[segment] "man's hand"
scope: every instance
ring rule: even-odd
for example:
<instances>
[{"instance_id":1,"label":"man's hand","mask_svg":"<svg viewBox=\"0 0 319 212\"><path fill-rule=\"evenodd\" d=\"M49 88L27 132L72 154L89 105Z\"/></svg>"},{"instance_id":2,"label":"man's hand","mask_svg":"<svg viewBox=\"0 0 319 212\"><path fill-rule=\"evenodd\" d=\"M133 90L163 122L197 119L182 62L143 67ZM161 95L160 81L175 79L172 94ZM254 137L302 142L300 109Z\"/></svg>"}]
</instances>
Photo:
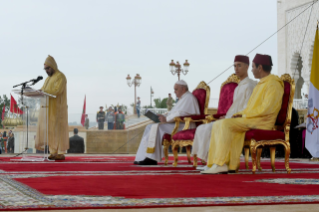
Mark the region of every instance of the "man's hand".
<instances>
[{"instance_id":1,"label":"man's hand","mask_svg":"<svg viewBox=\"0 0 319 212\"><path fill-rule=\"evenodd\" d=\"M242 114L236 114L231 117L233 118L241 118L242 116Z\"/></svg>"},{"instance_id":2,"label":"man's hand","mask_svg":"<svg viewBox=\"0 0 319 212\"><path fill-rule=\"evenodd\" d=\"M166 117L162 115L158 114L160 115L158 115L160 122L164 123L168 122L166 120Z\"/></svg>"}]
</instances>

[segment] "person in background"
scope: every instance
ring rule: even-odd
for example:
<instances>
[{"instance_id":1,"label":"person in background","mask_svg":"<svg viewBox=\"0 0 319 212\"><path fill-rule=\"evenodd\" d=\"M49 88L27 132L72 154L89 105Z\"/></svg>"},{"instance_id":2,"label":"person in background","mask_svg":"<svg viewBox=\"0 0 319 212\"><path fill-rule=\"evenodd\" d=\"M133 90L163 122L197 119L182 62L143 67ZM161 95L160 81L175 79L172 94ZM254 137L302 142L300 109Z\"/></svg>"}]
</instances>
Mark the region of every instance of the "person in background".
<instances>
[{"instance_id":1,"label":"person in background","mask_svg":"<svg viewBox=\"0 0 319 212\"><path fill-rule=\"evenodd\" d=\"M7 138L8 140L7 136L7 132L5 130L3 133L3 138L2 136L3 139L4 153L7 153Z\"/></svg>"},{"instance_id":2,"label":"person in background","mask_svg":"<svg viewBox=\"0 0 319 212\"><path fill-rule=\"evenodd\" d=\"M106 120L108 124L108 130L112 130L114 129L115 115L113 110L112 107L109 107L108 111L106 115Z\"/></svg>"},{"instance_id":3,"label":"person in background","mask_svg":"<svg viewBox=\"0 0 319 212\"><path fill-rule=\"evenodd\" d=\"M171 95L171 93L168 94L169 96L166 102L168 112L169 110L170 112L173 106L174 101Z\"/></svg>"},{"instance_id":4,"label":"person in background","mask_svg":"<svg viewBox=\"0 0 319 212\"><path fill-rule=\"evenodd\" d=\"M78 136L78 129L76 128L74 128L74 136L73 136L69 138L69 142L70 148L68 149L68 153L83 153L85 152L85 148L84 139L82 137Z\"/></svg>"},{"instance_id":5,"label":"person in background","mask_svg":"<svg viewBox=\"0 0 319 212\"><path fill-rule=\"evenodd\" d=\"M96 116L96 120L98 123L98 128L99 130L103 130L104 128L105 116L105 112L103 110L103 106L100 106L100 111L98 111Z\"/></svg>"},{"instance_id":6,"label":"person in background","mask_svg":"<svg viewBox=\"0 0 319 212\"><path fill-rule=\"evenodd\" d=\"M7 147L8 153L14 153L14 135L11 130L9 132L8 145Z\"/></svg>"},{"instance_id":7,"label":"person in background","mask_svg":"<svg viewBox=\"0 0 319 212\"><path fill-rule=\"evenodd\" d=\"M3 142L2 133L0 133L0 153L1 155L4 149L4 146Z\"/></svg>"},{"instance_id":8,"label":"person in background","mask_svg":"<svg viewBox=\"0 0 319 212\"><path fill-rule=\"evenodd\" d=\"M86 129L89 129L89 121L88 114L86 114L85 117L85 121L84 125Z\"/></svg>"},{"instance_id":9,"label":"person in background","mask_svg":"<svg viewBox=\"0 0 319 212\"><path fill-rule=\"evenodd\" d=\"M118 111L115 116L115 129L119 130L124 129L125 129L125 115L122 111L122 108L120 107L119 106Z\"/></svg>"},{"instance_id":10,"label":"person in background","mask_svg":"<svg viewBox=\"0 0 319 212\"><path fill-rule=\"evenodd\" d=\"M136 110L138 118L140 118L140 112L141 104L140 97L137 97Z\"/></svg>"}]
</instances>

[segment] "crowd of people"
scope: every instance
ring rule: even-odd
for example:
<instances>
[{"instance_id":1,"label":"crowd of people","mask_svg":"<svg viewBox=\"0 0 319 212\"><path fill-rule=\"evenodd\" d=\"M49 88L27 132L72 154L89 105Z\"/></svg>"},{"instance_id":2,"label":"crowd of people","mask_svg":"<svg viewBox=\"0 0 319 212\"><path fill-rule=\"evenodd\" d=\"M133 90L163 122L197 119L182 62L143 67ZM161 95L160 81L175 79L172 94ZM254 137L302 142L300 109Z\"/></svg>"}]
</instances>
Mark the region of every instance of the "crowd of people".
<instances>
[{"instance_id":1,"label":"crowd of people","mask_svg":"<svg viewBox=\"0 0 319 212\"><path fill-rule=\"evenodd\" d=\"M125 115L123 111L121 106L112 108L113 107L109 107L106 112L106 114L103 110L103 106L100 106L100 111L98 111L96 117L96 121L98 124L98 129L100 130L104 130L104 123L107 123L107 129L110 130L118 130L125 129Z\"/></svg>"},{"instance_id":2,"label":"crowd of people","mask_svg":"<svg viewBox=\"0 0 319 212\"><path fill-rule=\"evenodd\" d=\"M8 135L6 131L5 131L2 133L0 133L0 154L9 153L14 153L14 134L10 129L8 132Z\"/></svg>"}]
</instances>

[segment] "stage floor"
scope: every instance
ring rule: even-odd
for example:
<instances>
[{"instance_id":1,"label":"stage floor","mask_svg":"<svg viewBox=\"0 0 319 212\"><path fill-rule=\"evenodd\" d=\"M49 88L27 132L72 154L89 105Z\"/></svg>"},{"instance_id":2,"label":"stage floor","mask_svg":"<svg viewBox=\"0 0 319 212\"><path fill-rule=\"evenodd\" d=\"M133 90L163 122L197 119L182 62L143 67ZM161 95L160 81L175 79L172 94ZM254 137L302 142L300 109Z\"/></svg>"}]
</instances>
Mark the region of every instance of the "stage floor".
<instances>
[{"instance_id":1,"label":"stage floor","mask_svg":"<svg viewBox=\"0 0 319 212\"><path fill-rule=\"evenodd\" d=\"M107 211L115 211L112 209L129 209L155 211L169 210L186 211L196 206L196 211L228 211L251 211L262 208L264 209L281 208L280 211L303 211L306 207L309 212L319 203L319 163L303 159L292 159L289 164L292 169L292 174L286 174L283 159L276 159L276 173L271 172L269 159L262 160L263 171L252 175L250 170L244 169L243 157L239 174L217 175L202 175L186 162L186 157L181 154L178 167L170 166L174 158L170 157L170 165L166 166L162 163L157 166L141 166L133 165L134 155L103 155L74 154L66 156L66 160L62 162L12 162L8 155L0 155L0 210L4 211L11 210L39 210L55 209L59 210L80 209L110 209Z\"/></svg>"}]
</instances>

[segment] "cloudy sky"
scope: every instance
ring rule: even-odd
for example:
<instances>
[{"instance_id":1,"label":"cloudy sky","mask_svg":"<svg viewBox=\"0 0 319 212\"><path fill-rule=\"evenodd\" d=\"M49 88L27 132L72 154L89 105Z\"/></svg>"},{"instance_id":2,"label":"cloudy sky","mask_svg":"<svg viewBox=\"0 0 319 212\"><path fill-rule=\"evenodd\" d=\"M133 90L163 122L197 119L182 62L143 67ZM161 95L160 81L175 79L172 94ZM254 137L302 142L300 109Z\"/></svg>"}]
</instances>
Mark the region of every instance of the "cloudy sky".
<instances>
[{"instance_id":1,"label":"cloudy sky","mask_svg":"<svg viewBox=\"0 0 319 212\"><path fill-rule=\"evenodd\" d=\"M138 72L142 78L142 84L137 89L137 95L141 97L142 105L150 105L150 87L152 86L155 93L154 98L165 98L169 92L173 92L172 88L177 78L169 72L169 64L172 59L177 60L183 63L187 58L190 64L190 72L181 78L187 81L192 91L201 80L208 82L232 64L235 55L247 53L277 30L277 0L231 0L227 1L207 0L116 0L57 0L53 1L37 0L18 0L12 1L0 0L0 21L1 25L0 42L0 63L1 79L0 88L1 94L9 95L13 85L40 76L46 77L42 64L49 53L56 59L59 69L66 75L67 79L69 114L81 114L85 94L87 98L87 113L95 113L100 105L121 104L131 104L134 100L134 89L126 84L127 73L134 77ZM268 54L273 57L274 67L273 72L277 74L277 37L275 36L249 55L252 59L256 53ZM234 71L231 69L210 84L212 92L210 98L218 98L220 84ZM44 81L40 81L34 88L40 88ZM69 121L78 121L71 117Z\"/></svg>"}]
</instances>

